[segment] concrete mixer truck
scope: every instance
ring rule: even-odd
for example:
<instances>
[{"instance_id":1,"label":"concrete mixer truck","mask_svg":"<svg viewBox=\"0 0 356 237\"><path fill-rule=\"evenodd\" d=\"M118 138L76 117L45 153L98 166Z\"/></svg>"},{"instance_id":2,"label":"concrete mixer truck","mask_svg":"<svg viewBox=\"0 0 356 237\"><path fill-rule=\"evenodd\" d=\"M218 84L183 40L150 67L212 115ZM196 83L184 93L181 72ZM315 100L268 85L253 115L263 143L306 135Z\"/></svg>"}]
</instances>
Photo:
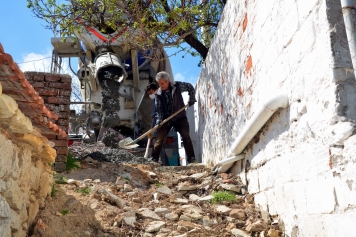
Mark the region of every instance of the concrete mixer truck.
<instances>
[{"instance_id":1,"label":"concrete mixer truck","mask_svg":"<svg viewBox=\"0 0 356 237\"><path fill-rule=\"evenodd\" d=\"M163 49L148 49L144 53L130 47L130 38L123 36L124 32L104 32L87 24L77 17L76 22L80 27L75 31L75 38L52 38L51 42L54 48L52 58L52 72L56 72L59 62L63 58L78 58L78 70L73 70L78 77L83 101L77 102L71 102L71 104L81 104L82 108L80 112L73 110L71 114L69 135L80 136L78 128L82 128L86 131L83 138L92 142L101 141L110 146L115 145L121 138L130 137L134 139L148 130L152 127L153 102L144 90L149 83L155 83L154 77L158 71L167 71L173 77L171 65L166 53ZM168 158L175 158L169 163L176 166L179 159L177 132L171 131L167 139L167 146L164 150ZM140 147L145 147L147 140L141 140Z\"/></svg>"}]
</instances>

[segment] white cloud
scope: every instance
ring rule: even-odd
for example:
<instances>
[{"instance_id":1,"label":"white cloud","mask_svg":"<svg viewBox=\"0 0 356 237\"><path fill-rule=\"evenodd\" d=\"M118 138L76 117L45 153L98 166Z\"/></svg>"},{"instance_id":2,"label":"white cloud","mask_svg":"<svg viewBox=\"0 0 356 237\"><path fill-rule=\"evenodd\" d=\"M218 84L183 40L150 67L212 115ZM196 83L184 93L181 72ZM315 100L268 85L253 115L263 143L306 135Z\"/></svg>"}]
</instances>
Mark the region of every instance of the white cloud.
<instances>
[{"instance_id":1,"label":"white cloud","mask_svg":"<svg viewBox=\"0 0 356 237\"><path fill-rule=\"evenodd\" d=\"M174 80L177 81L185 81L185 77L180 73L176 73L174 76Z\"/></svg>"},{"instance_id":2,"label":"white cloud","mask_svg":"<svg viewBox=\"0 0 356 237\"><path fill-rule=\"evenodd\" d=\"M183 74L179 73L176 73L174 76L174 80L177 81L181 81L190 83L194 86L192 87L195 87L197 80L197 78L192 76L191 76L188 78L186 78Z\"/></svg>"},{"instance_id":3,"label":"white cloud","mask_svg":"<svg viewBox=\"0 0 356 237\"><path fill-rule=\"evenodd\" d=\"M45 54L41 54L31 53L24 56L23 56L21 61L18 65L23 72L28 71L48 72L50 72L51 68L51 52Z\"/></svg>"}]
</instances>

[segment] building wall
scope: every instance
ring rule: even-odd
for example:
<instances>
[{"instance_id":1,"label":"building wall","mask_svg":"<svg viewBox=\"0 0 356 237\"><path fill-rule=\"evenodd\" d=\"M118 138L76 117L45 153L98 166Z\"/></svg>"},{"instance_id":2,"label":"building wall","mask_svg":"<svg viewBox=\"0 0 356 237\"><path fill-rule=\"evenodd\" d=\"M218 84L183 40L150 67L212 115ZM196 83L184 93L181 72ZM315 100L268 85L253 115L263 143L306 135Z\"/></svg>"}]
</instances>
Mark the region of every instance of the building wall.
<instances>
[{"instance_id":1,"label":"building wall","mask_svg":"<svg viewBox=\"0 0 356 237\"><path fill-rule=\"evenodd\" d=\"M25 72L26 78L29 82L43 99L45 105L49 110L53 112L58 116L58 120L53 122L58 125L59 128L66 132L68 132L70 114L70 97L72 89L71 86L72 79L69 75L63 74L57 74L41 72ZM67 158L68 152L68 135L63 136L63 135L48 134L42 133L48 139L55 144L54 148L56 149L57 153L56 161L53 166L54 166L55 171L64 171L66 166L65 162Z\"/></svg>"},{"instance_id":2,"label":"building wall","mask_svg":"<svg viewBox=\"0 0 356 237\"><path fill-rule=\"evenodd\" d=\"M40 208L44 206L46 197L50 194L53 180L52 176L51 165L54 161L56 156L56 150L52 148L47 138L43 137L38 129L33 126L31 120L20 111L16 102L13 98L2 93L2 87L0 83L0 188L0 236L5 236L22 237L26 235Z\"/></svg>"},{"instance_id":3,"label":"building wall","mask_svg":"<svg viewBox=\"0 0 356 237\"><path fill-rule=\"evenodd\" d=\"M353 236L356 230L352 223L356 220L356 155L356 137L355 133L356 113L356 81L353 72L345 32L340 2L329 0L301 0L295 1L273 0L256 0L254 1L228 1L219 28L204 65L197 84L195 115L190 117L191 130L197 154L201 157L202 162L212 166L225 159L229 148L246 124L266 100L279 93L287 94L289 101L289 107L277 111L267 122L244 150L245 159L236 162L230 171L239 174L247 185L249 192L255 194L255 204L283 223L287 236Z\"/></svg>"}]
</instances>

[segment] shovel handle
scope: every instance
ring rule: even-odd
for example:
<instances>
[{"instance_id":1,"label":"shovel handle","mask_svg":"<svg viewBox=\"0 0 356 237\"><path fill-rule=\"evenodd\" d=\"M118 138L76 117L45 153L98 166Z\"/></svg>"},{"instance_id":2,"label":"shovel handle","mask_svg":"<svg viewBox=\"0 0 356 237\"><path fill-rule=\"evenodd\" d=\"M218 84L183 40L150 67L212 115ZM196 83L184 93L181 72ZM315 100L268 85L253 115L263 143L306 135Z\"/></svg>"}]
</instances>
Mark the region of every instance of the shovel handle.
<instances>
[{"instance_id":1,"label":"shovel handle","mask_svg":"<svg viewBox=\"0 0 356 237\"><path fill-rule=\"evenodd\" d=\"M157 129L158 131L159 125L157 125L155 126L151 129L147 131L147 132L143 134L139 137L130 143L126 144L127 145L131 145L136 143L147 136L149 134L156 131ZM180 109L170 116L161 122L160 125L162 125L167 122L179 113L189 106L189 104L186 105Z\"/></svg>"}]
</instances>

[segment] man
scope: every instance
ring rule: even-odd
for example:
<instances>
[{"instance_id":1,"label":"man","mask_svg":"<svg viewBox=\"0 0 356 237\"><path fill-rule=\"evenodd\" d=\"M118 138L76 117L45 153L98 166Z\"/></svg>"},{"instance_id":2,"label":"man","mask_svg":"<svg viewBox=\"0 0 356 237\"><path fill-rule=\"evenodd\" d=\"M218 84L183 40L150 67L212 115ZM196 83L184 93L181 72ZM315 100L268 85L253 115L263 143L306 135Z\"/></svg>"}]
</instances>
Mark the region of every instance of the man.
<instances>
[{"instance_id":1,"label":"man","mask_svg":"<svg viewBox=\"0 0 356 237\"><path fill-rule=\"evenodd\" d=\"M152 154L152 160L157 163L158 161L164 140L171 129L173 127L180 133L188 160L189 163L198 163L195 158L193 146L189 132L189 124L187 119L185 110L184 110L178 114L169 121L161 125L160 124L162 121L180 109L185 106L182 95L181 93L187 91L189 95L189 106L193 106L196 101L195 96L195 89L190 83L180 82L170 82L170 75L166 72L162 71L157 74L155 78L160 88L155 92L155 116L156 124L160 126L157 132L157 137Z\"/></svg>"}]
</instances>

